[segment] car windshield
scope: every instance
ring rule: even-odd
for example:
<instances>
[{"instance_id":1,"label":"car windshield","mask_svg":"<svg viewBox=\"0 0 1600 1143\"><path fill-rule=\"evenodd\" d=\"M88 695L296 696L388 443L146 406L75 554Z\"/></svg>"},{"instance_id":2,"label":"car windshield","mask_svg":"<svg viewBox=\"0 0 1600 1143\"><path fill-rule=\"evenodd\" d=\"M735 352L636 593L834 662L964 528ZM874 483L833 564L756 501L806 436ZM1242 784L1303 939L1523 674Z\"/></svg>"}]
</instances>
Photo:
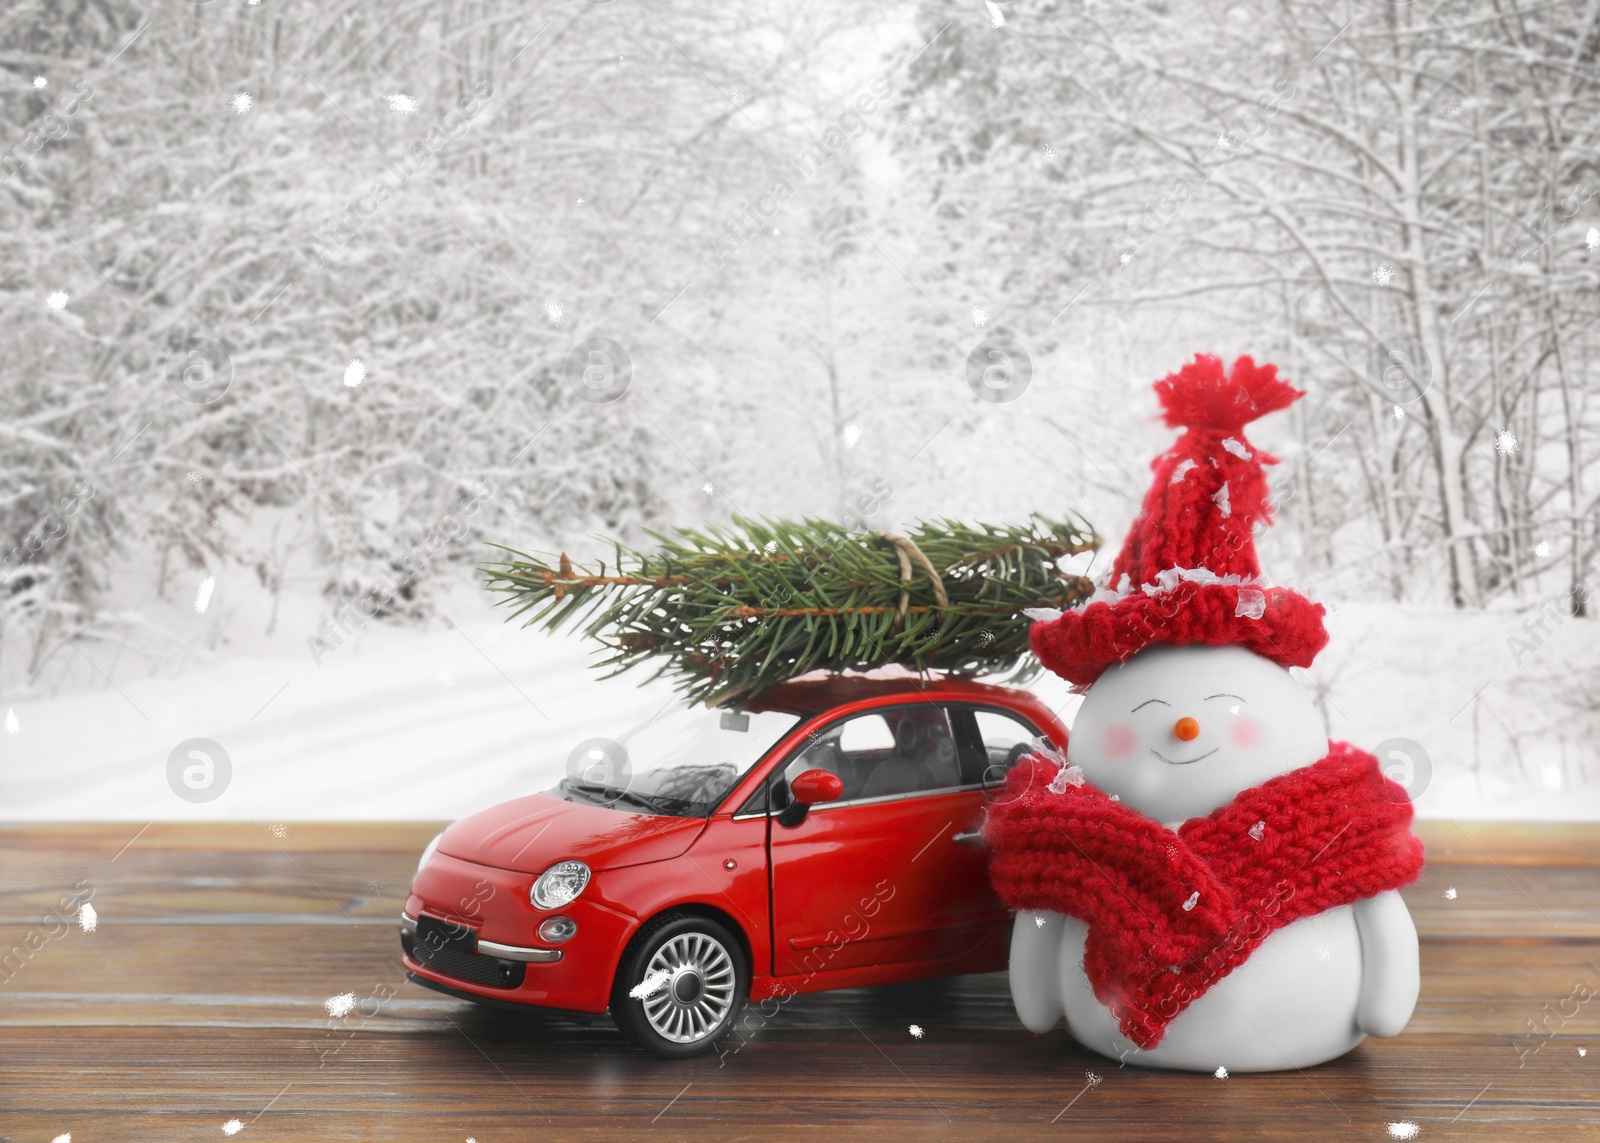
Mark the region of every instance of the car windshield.
<instances>
[{"instance_id":1,"label":"car windshield","mask_svg":"<svg viewBox=\"0 0 1600 1143\"><path fill-rule=\"evenodd\" d=\"M745 773L801 719L796 714L777 711L740 711L699 706L672 706L614 740L592 739L589 750L572 760L559 788L564 794L622 809L686 817L709 815Z\"/></svg>"}]
</instances>

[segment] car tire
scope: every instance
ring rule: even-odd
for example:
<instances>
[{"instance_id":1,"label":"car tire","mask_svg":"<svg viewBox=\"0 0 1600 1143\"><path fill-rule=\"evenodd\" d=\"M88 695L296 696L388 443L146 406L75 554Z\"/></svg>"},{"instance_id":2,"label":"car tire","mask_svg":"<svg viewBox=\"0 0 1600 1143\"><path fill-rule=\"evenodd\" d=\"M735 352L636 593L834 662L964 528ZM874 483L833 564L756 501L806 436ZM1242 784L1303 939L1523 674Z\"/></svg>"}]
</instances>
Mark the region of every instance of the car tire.
<instances>
[{"instance_id":1,"label":"car tire","mask_svg":"<svg viewBox=\"0 0 1600 1143\"><path fill-rule=\"evenodd\" d=\"M655 918L642 928L625 949L613 986L610 1012L619 1029L637 1044L664 1058L686 1058L706 1053L733 1027L749 991L749 969L741 944L724 925L703 916L678 913Z\"/></svg>"}]
</instances>

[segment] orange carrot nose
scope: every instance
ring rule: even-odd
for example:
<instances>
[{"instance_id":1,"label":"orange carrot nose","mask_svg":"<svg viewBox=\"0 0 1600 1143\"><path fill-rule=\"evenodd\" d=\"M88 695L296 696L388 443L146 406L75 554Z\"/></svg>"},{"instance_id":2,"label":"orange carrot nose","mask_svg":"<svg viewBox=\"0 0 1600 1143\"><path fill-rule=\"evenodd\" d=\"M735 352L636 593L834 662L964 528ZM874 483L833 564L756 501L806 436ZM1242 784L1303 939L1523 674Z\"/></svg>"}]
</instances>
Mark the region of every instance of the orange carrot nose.
<instances>
[{"instance_id":1,"label":"orange carrot nose","mask_svg":"<svg viewBox=\"0 0 1600 1143\"><path fill-rule=\"evenodd\" d=\"M1197 720L1191 717L1182 717L1175 723L1174 733L1178 739L1185 741L1191 741L1198 737L1201 730Z\"/></svg>"}]
</instances>

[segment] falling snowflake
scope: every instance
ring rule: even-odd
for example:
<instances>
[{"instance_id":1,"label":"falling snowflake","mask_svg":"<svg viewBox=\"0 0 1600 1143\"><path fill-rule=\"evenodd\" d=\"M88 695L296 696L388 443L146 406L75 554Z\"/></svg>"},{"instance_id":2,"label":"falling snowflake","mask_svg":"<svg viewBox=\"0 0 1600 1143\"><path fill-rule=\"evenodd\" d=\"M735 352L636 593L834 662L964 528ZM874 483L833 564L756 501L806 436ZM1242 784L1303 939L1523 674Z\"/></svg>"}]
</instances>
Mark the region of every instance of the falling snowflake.
<instances>
[{"instance_id":1,"label":"falling snowflake","mask_svg":"<svg viewBox=\"0 0 1600 1143\"><path fill-rule=\"evenodd\" d=\"M330 997L324 1002L324 1006L329 1016L333 1018L339 1018L347 1014L355 1005L355 998L352 992L347 992Z\"/></svg>"},{"instance_id":2,"label":"falling snowflake","mask_svg":"<svg viewBox=\"0 0 1600 1143\"><path fill-rule=\"evenodd\" d=\"M499 628L495 628L488 633L485 637L487 642L492 645L500 642L503 636L503 631Z\"/></svg>"},{"instance_id":3,"label":"falling snowflake","mask_svg":"<svg viewBox=\"0 0 1600 1143\"><path fill-rule=\"evenodd\" d=\"M728 93L729 99L737 106L741 105L747 100L747 93L741 88L732 88Z\"/></svg>"},{"instance_id":4,"label":"falling snowflake","mask_svg":"<svg viewBox=\"0 0 1600 1143\"><path fill-rule=\"evenodd\" d=\"M995 637L994 633L990 630L986 629L980 633L978 640L978 646L981 648L986 647L994 641Z\"/></svg>"},{"instance_id":5,"label":"falling snowflake","mask_svg":"<svg viewBox=\"0 0 1600 1143\"><path fill-rule=\"evenodd\" d=\"M1042 914L1034 917L1035 924L1037 928L1043 928L1046 922Z\"/></svg>"},{"instance_id":6,"label":"falling snowflake","mask_svg":"<svg viewBox=\"0 0 1600 1143\"><path fill-rule=\"evenodd\" d=\"M1393 267L1387 264L1380 264L1372 273L1372 277L1375 282L1380 285L1386 285L1393 281L1394 277L1394 272Z\"/></svg>"},{"instance_id":7,"label":"falling snowflake","mask_svg":"<svg viewBox=\"0 0 1600 1143\"><path fill-rule=\"evenodd\" d=\"M1508 428L1498 433L1495 439L1495 447L1497 452L1504 456L1509 456L1517 450L1518 446L1517 438Z\"/></svg>"},{"instance_id":8,"label":"falling snowflake","mask_svg":"<svg viewBox=\"0 0 1600 1143\"><path fill-rule=\"evenodd\" d=\"M1541 779L1546 788L1555 791L1562 789L1564 782L1564 776L1560 765L1552 763L1541 768Z\"/></svg>"},{"instance_id":9,"label":"falling snowflake","mask_svg":"<svg viewBox=\"0 0 1600 1143\"><path fill-rule=\"evenodd\" d=\"M198 484L203 477L196 467L191 466L186 475L186 480L192 484Z\"/></svg>"},{"instance_id":10,"label":"falling snowflake","mask_svg":"<svg viewBox=\"0 0 1600 1143\"><path fill-rule=\"evenodd\" d=\"M48 85L48 80L42 76L37 76L33 79L32 84L35 89L41 89Z\"/></svg>"},{"instance_id":11,"label":"falling snowflake","mask_svg":"<svg viewBox=\"0 0 1600 1143\"><path fill-rule=\"evenodd\" d=\"M916 126L920 121L912 111L908 109L902 115L902 121L908 126Z\"/></svg>"},{"instance_id":12,"label":"falling snowflake","mask_svg":"<svg viewBox=\"0 0 1600 1143\"><path fill-rule=\"evenodd\" d=\"M1096 502L1091 498L1087 496L1081 496L1076 503L1076 507L1080 513L1086 515L1093 514L1096 509Z\"/></svg>"},{"instance_id":13,"label":"falling snowflake","mask_svg":"<svg viewBox=\"0 0 1600 1143\"><path fill-rule=\"evenodd\" d=\"M918 1025L912 1024L908 1029L910 1034L913 1038L920 1039L925 1035L924 1029Z\"/></svg>"},{"instance_id":14,"label":"falling snowflake","mask_svg":"<svg viewBox=\"0 0 1600 1143\"><path fill-rule=\"evenodd\" d=\"M543 303L543 311L552 324L560 324L563 319L564 311L560 303L550 298Z\"/></svg>"},{"instance_id":15,"label":"falling snowflake","mask_svg":"<svg viewBox=\"0 0 1600 1143\"><path fill-rule=\"evenodd\" d=\"M239 1119L234 1118L223 1124L221 1129L225 1135L233 1136L243 1129L244 1125Z\"/></svg>"},{"instance_id":16,"label":"falling snowflake","mask_svg":"<svg viewBox=\"0 0 1600 1143\"><path fill-rule=\"evenodd\" d=\"M5 729L8 734L15 734L19 732L20 728L20 724L17 716L13 708L8 707L4 721L4 725Z\"/></svg>"},{"instance_id":17,"label":"falling snowflake","mask_svg":"<svg viewBox=\"0 0 1600 1143\"><path fill-rule=\"evenodd\" d=\"M454 682L454 676L449 673L440 673L437 677L439 682L446 687L452 686Z\"/></svg>"},{"instance_id":18,"label":"falling snowflake","mask_svg":"<svg viewBox=\"0 0 1600 1143\"><path fill-rule=\"evenodd\" d=\"M1053 164L1058 157L1058 153L1050 143L1042 144L1039 162L1044 165Z\"/></svg>"},{"instance_id":19,"label":"falling snowflake","mask_svg":"<svg viewBox=\"0 0 1600 1143\"><path fill-rule=\"evenodd\" d=\"M1450 104L1447 108L1445 114L1447 118L1453 120L1458 118L1462 111L1462 104L1458 101Z\"/></svg>"},{"instance_id":20,"label":"falling snowflake","mask_svg":"<svg viewBox=\"0 0 1600 1143\"><path fill-rule=\"evenodd\" d=\"M79 908L78 919L80 927L84 933L93 933L98 927L98 915L92 904L86 902Z\"/></svg>"},{"instance_id":21,"label":"falling snowflake","mask_svg":"<svg viewBox=\"0 0 1600 1143\"><path fill-rule=\"evenodd\" d=\"M209 606L215 586L216 581L214 576L207 576L199 585L193 608L197 614L204 614Z\"/></svg>"},{"instance_id":22,"label":"falling snowflake","mask_svg":"<svg viewBox=\"0 0 1600 1143\"><path fill-rule=\"evenodd\" d=\"M1417 1124L1406 1121L1388 1123L1387 1131L1389 1136L1396 1139L1413 1139L1418 1136L1420 1129Z\"/></svg>"},{"instance_id":23,"label":"falling snowflake","mask_svg":"<svg viewBox=\"0 0 1600 1143\"><path fill-rule=\"evenodd\" d=\"M1580 1057L1586 1056L1587 1052L1586 1048L1580 1047L1577 1050Z\"/></svg>"},{"instance_id":24,"label":"falling snowflake","mask_svg":"<svg viewBox=\"0 0 1600 1143\"><path fill-rule=\"evenodd\" d=\"M1453 900L1458 898L1457 890L1453 887L1447 887L1443 895L1448 900Z\"/></svg>"},{"instance_id":25,"label":"falling snowflake","mask_svg":"<svg viewBox=\"0 0 1600 1143\"><path fill-rule=\"evenodd\" d=\"M1400 421L1404 420L1406 415L1404 409L1398 405L1393 406L1393 415L1395 420Z\"/></svg>"},{"instance_id":26,"label":"falling snowflake","mask_svg":"<svg viewBox=\"0 0 1600 1143\"><path fill-rule=\"evenodd\" d=\"M1084 774L1081 768L1075 765L1060 767L1047 788L1053 794L1064 794L1068 786L1080 787L1085 783Z\"/></svg>"},{"instance_id":27,"label":"falling snowflake","mask_svg":"<svg viewBox=\"0 0 1600 1143\"><path fill-rule=\"evenodd\" d=\"M52 1143L72 1143L72 1137L70 1133L63 1133L53 1138Z\"/></svg>"},{"instance_id":28,"label":"falling snowflake","mask_svg":"<svg viewBox=\"0 0 1600 1143\"><path fill-rule=\"evenodd\" d=\"M988 315L987 311L983 306L972 306L971 315L974 326L980 328L986 324L988 320Z\"/></svg>"},{"instance_id":29,"label":"falling snowflake","mask_svg":"<svg viewBox=\"0 0 1600 1143\"><path fill-rule=\"evenodd\" d=\"M841 436L845 447L853 449L859 441L861 434L860 426L854 422L849 422L842 429Z\"/></svg>"},{"instance_id":30,"label":"falling snowflake","mask_svg":"<svg viewBox=\"0 0 1600 1143\"><path fill-rule=\"evenodd\" d=\"M667 970L661 969L651 973L630 991L629 996L637 1000L643 1000L653 995L666 985L671 975Z\"/></svg>"},{"instance_id":31,"label":"falling snowflake","mask_svg":"<svg viewBox=\"0 0 1600 1143\"><path fill-rule=\"evenodd\" d=\"M1089 1087L1097 1087L1102 1081L1102 1077L1093 1071L1086 1071L1086 1081Z\"/></svg>"},{"instance_id":32,"label":"falling snowflake","mask_svg":"<svg viewBox=\"0 0 1600 1143\"><path fill-rule=\"evenodd\" d=\"M288 828L286 824L282 823L274 823L268 826L268 832L275 838L282 839L286 837L288 833Z\"/></svg>"},{"instance_id":33,"label":"falling snowflake","mask_svg":"<svg viewBox=\"0 0 1600 1143\"><path fill-rule=\"evenodd\" d=\"M241 116L247 113L253 105L253 99L247 91L238 92L230 99L229 104L236 114Z\"/></svg>"},{"instance_id":34,"label":"falling snowflake","mask_svg":"<svg viewBox=\"0 0 1600 1143\"><path fill-rule=\"evenodd\" d=\"M1194 891L1185 901L1182 906L1184 911L1192 911L1198 902L1200 895L1198 891Z\"/></svg>"},{"instance_id":35,"label":"falling snowflake","mask_svg":"<svg viewBox=\"0 0 1600 1143\"><path fill-rule=\"evenodd\" d=\"M406 116L413 115L418 107L417 101L409 95L397 93L386 96L386 101L391 111Z\"/></svg>"},{"instance_id":36,"label":"falling snowflake","mask_svg":"<svg viewBox=\"0 0 1600 1143\"><path fill-rule=\"evenodd\" d=\"M1225 132L1217 134L1216 145L1223 150L1227 150L1231 149L1233 145Z\"/></svg>"},{"instance_id":37,"label":"falling snowflake","mask_svg":"<svg viewBox=\"0 0 1600 1143\"><path fill-rule=\"evenodd\" d=\"M375 879L367 881L366 886L373 894L381 894L384 888L384 883Z\"/></svg>"},{"instance_id":38,"label":"falling snowflake","mask_svg":"<svg viewBox=\"0 0 1600 1143\"><path fill-rule=\"evenodd\" d=\"M576 205L580 206L585 205L585 200L583 196L579 196L576 200Z\"/></svg>"},{"instance_id":39,"label":"falling snowflake","mask_svg":"<svg viewBox=\"0 0 1600 1143\"><path fill-rule=\"evenodd\" d=\"M1005 18L999 7L991 0L985 0L985 5L992 27L997 29L1001 27L1006 23Z\"/></svg>"},{"instance_id":40,"label":"falling snowflake","mask_svg":"<svg viewBox=\"0 0 1600 1143\"><path fill-rule=\"evenodd\" d=\"M1248 830L1248 834L1254 841L1262 841L1265 830L1265 824L1264 820L1259 820Z\"/></svg>"},{"instance_id":41,"label":"falling snowflake","mask_svg":"<svg viewBox=\"0 0 1600 1143\"><path fill-rule=\"evenodd\" d=\"M1330 946L1320 945L1314 949L1320 959L1325 961L1333 959L1333 951Z\"/></svg>"},{"instance_id":42,"label":"falling snowflake","mask_svg":"<svg viewBox=\"0 0 1600 1143\"><path fill-rule=\"evenodd\" d=\"M1219 1066L1213 1074L1215 1078L1224 1080L1228 1078L1228 1072L1225 1066Z\"/></svg>"},{"instance_id":43,"label":"falling snowflake","mask_svg":"<svg viewBox=\"0 0 1600 1143\"><path fill-rule=\"evenodd\" d=\"M1533 548L1535 556L1541 559L1549 558L1551 551L1551 546L1549 541L1539 541Z\"/></svg>"},{"instance_id":44,"label":"falling snowflake","mask_svg":"<svg viewBox=\"0 0 1600 1143\"><path fill-rule=\"evenodd\" d=\"M343 376L344 385L352 388L360 385L367 375L367 368L361 360L355 358L349 362Z\"/></svg>"},{"instance_id":45,"label":"falling snowflake","mask_svg":"<svg viewBox=\"0 0 1600 1143\"><path fill-rule=\"evenodd\" d=\"M1600 250L1600 227L1591 227L1587 232L1585 240L1587 248L1592 252Z\"/></svg>"},{"instance_id":46,"label":"falling snowflake","mask_svg":"<svg viewBox=\"0 0 1600 1143\"><path fill-rule=\"evenodd\" d=\"M702 486L702 493L709 497L714 494L715 488L713 484L708 482Z\"/></svg>"},{"instance_id":47,"label":"falling snowflake","mask_svg":"<svg viewBox=\"0 0 1600 1143\"><path fill-rule=\"evenodd\" d=\"M70 300L70 293L58 290L50 294L47 298L47 304L49 308L55 311L62 311L68 304Z\"/></svg>"}]
</instances>

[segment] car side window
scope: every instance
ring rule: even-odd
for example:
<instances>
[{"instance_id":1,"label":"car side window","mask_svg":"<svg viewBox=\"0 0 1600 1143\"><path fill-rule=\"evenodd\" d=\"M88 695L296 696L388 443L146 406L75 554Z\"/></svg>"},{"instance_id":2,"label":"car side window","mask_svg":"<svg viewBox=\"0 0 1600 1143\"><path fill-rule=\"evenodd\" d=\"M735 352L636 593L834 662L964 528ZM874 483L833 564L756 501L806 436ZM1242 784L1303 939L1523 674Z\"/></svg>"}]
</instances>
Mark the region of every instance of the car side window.
<instances>
[{"instance_id":1,"label":"car side window","mask_svg":"<svg viewBox=\"0 0 1600 1143\"><path fill-rule=\"evenodd\" d=\"M962 707L952 711L956 731L966 749L965 767L969 782L996 785L1003 781L1006 774L1017 761L1031 751L1032 740L1041 735L1038 730L1018 716L1000 710Z\"/></svg>"},{"instance_id":2,"label":"car side window","mask_svg":"<svg viewBox=\"0 0 1600 1143\"><path fill-rule=\"evenodd\" d=\"M790 780L807 769L823 769L840 777L844 789L840 802L954 789L963 785L959 753L948 716L942 708L931 703L872 710L841 721L825 729L783 768L783 779Z\"/></svg>"}]
</instances>

